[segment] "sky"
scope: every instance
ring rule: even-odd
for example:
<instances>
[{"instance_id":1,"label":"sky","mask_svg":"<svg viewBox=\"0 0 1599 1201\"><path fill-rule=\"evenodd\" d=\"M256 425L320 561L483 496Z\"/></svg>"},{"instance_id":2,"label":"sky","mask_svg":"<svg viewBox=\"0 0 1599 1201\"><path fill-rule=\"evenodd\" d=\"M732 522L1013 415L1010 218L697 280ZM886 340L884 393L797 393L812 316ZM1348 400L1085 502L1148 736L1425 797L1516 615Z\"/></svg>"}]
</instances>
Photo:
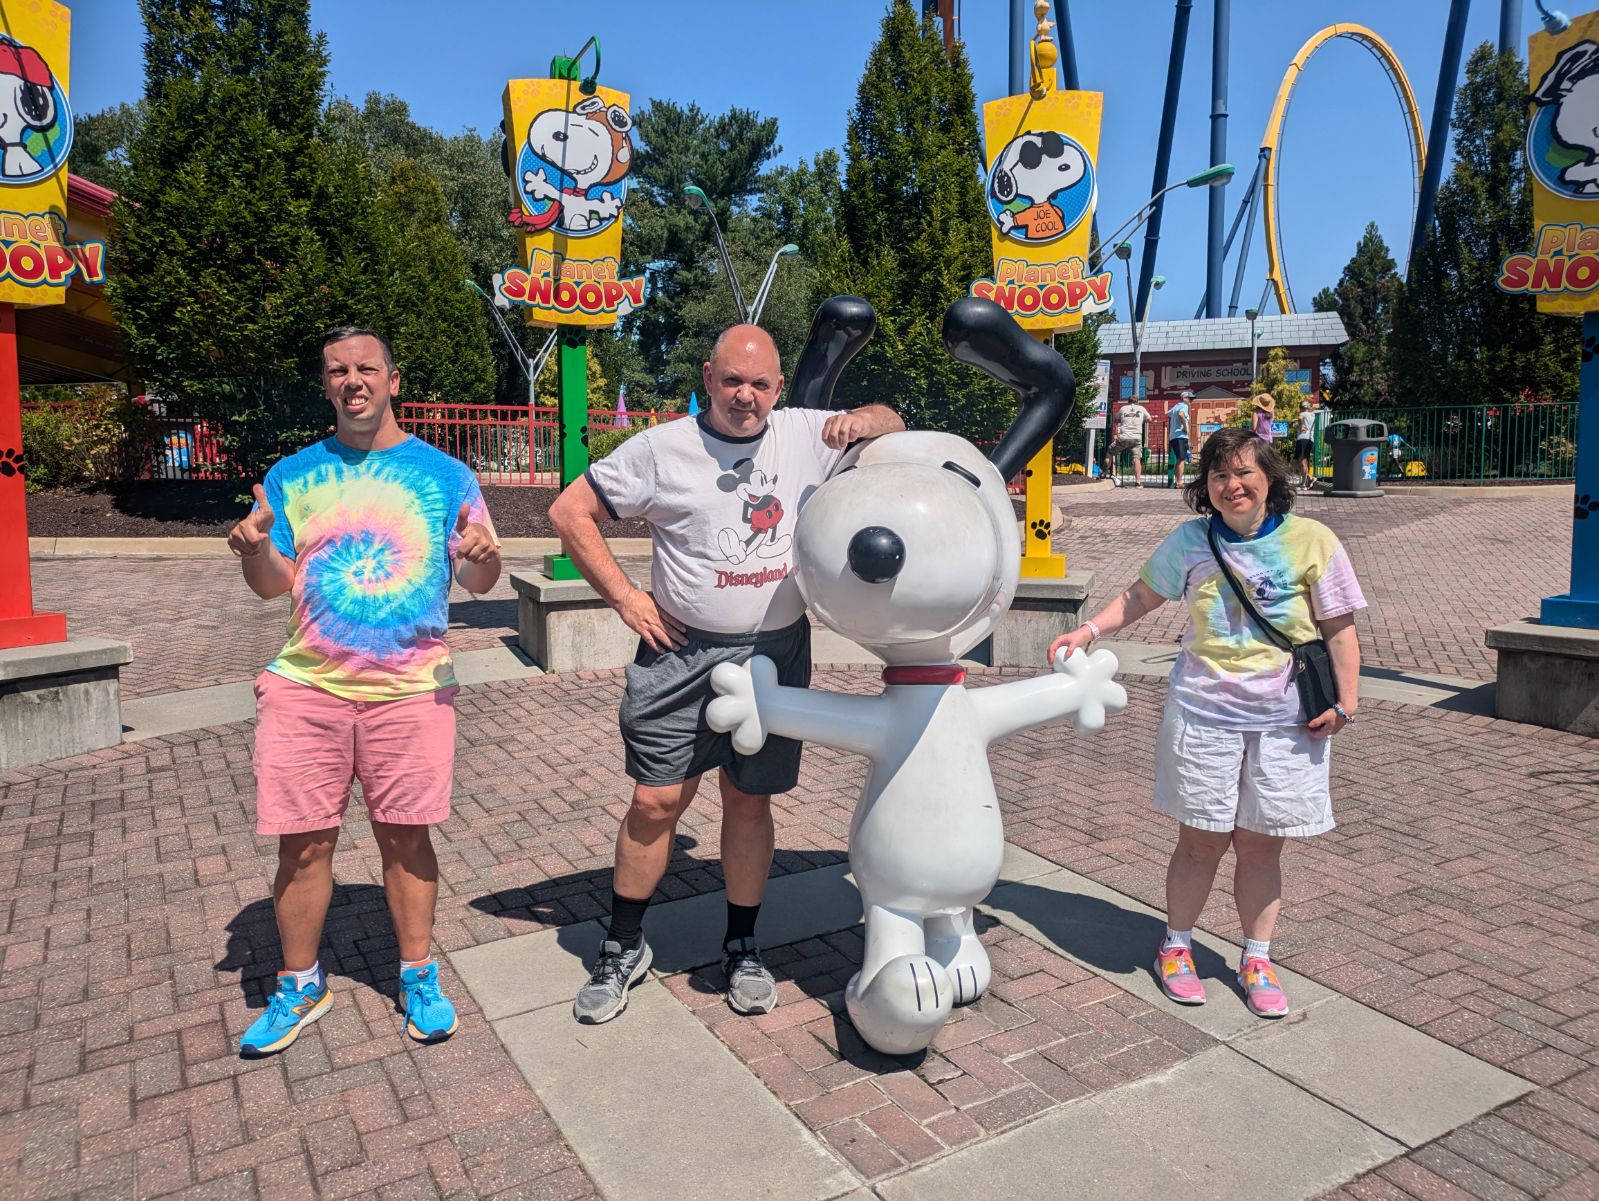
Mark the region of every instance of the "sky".
<instances>
[{"instance_id":1,"label":"sky","mask_svg":"<svg viewBox=\"0 0 1599 1201\"><path fill-rule=\"evenodd\" d=\"M592 33L601 38L601 83L630 93L636 108L652 97L696 104L712 114L738 105L778 119L782 163L842 145L859 78L888 0L612 0L604 5L531 0L455 0L443 7L414 0L312 0L312 23L328 35L331 91L358 100L372 90L405 98L416 120L447 133L496 126L506 79L546 75L552 54L575 52ZM1316 52L1295 91L1279 162L1284 255L1297 308L1308 310L1316 290L1336 282L1367 222L1375 221L1401 265L1409 242L1414 200L1413 174L1401 109L1378 61L1359 45L1339 38ZM1449 0L1232 0L1227 151L1239 174L1224 192L1229 225L1253 168L1271 106L1285 69L1305 39L1332 22L1366 24L1395 48L1428 127L1440 66ZM1071 7L1081 86L1105 93L1098 208L1100 227L1107 233L1149 198L1175 6L1172 0L1077 0ZM142 25L135 0L65 0L74 13L70 96L79 113L137 99L142 94ZM1150 321L1192 318L1205 286L1206 192L1180 189L1167 198L1156 269L1168 282L1151 300ZM1208 166L1213 0L1194 0L1171 168L1173 181ZM1008 0L960 0L962 36L972 63L979 104L1008 93ZM1478 0L1471 8L1463 61L1478 44L1498 38L1499 3ZM1264 243L1258 221L1240 304L1253 304L1265 283ZM1523 3L1521 50L1537 25L1534 4Z\"/></svg>"}]
</instances>

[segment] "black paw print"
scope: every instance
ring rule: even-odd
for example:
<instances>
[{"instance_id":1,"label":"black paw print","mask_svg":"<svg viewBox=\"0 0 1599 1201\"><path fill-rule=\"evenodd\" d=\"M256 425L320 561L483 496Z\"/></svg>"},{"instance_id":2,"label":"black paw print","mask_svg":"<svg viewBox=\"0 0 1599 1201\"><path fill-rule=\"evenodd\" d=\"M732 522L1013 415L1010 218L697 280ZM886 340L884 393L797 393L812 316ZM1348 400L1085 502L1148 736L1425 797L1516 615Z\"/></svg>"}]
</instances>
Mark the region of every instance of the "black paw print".
<instances>
[{"instance_id":1,"label":"black paw print","mask_svg":"<svg viewBox=\"0 0 1599 1201\"><path fill-rule=\"evenodd\" d=\"M12 448L6 448L0 455L0 477L25 476L25 468L23 459L20 451Z\"/></svg>"},{"instance_id":2,"label":"black paw print","mask_svg":"<svg viewBox=\"0 0 1599 1201\"><path fill-rule=\"evenodd\" d=\"M1574 508L1574 519L1580 520L1588 518L1591 514L1599 512L1599 500L1594 499L1589 493L1577 496ZM0 462L0 471L4 470L4 464Z\"/></svg>"},{"instance_id":3,"label":"black paw print","mask_svg":"<svg viewBox=\"0 0 1599 1201\"><path fill-rule=\"evenodd\" d=\"M1590 336L1583 339L1582 344L1582 362L1587 363L1593 358L1595 354L1599 354L1599 339Z\"/></svg>"},{"instance_id":4,"label":"black paw print","mask_svg":"<svg viewBox=\"0 0 1599 1201\"><path fill-rule=\"evenodd\" d=\"M589 428L585 425L580 432L579 439L582 446L586 449L589 445Z\"/></svg>"},{"instance_id":5,"label":"black paw print","mask_svg":"<svg viewBox=\"0 0 1599 1201\"><path fill-rule=\"evenodd\" d=\"M1051 522L1047 519L1032 521L1030 528L1034 538L1047 542L1051 537Z\"/></svg>"}]
</instances>

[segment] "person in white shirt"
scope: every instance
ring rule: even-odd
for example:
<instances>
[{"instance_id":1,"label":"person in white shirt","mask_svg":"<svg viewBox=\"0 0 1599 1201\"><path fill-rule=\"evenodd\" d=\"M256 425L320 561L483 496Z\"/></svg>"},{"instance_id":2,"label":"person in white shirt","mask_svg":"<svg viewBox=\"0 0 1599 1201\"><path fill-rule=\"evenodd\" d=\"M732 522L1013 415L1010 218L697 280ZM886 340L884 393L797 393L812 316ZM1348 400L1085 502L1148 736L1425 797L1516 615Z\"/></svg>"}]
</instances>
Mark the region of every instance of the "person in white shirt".
<instances>
[{"instance_id":1,"label":"person in white shirt","mask_svg":"<svg viewBox=\"0 0 1599 1201\"><path fill-rule=\"evenodd\" d=\"M1141 453L1146 428L1151 419L1149 412L1143 405L1134 400L1123 405L1117 412L1114 437L1107 446L1104 468L1107 478L1114 475L1116 461L1123 452L1133 451L1134 487L1141 487L1142 468Z\"/></svg>"},{"instance_id":2,"label":"person in white shirt","mask_svg":"<svg viewBox=\"0 0 1599 1201\"><path fill-rule=\"evenodd\" d=\"M1177 403L1167 410L1168 434L1168 451L1175 470L1175 486L1180 490L1184 485L1185 464L1190 460L1190 412L1189 401L1194 398L1194 392L1185 389Z\"/></svg>"},{"instance_id":3,"label":"person in white shirt","mask_svg":"<svg viewBox=\"0 0 1599 1201\"><path fill-rule=\"evenodd\" d=\"M1315 479L1313 474L1315 413L1308 398L1300 402L1295 452L1301 476L1300 487L1302 491L1309 491L1315 487Z\"/></svg>"}]
</instances>

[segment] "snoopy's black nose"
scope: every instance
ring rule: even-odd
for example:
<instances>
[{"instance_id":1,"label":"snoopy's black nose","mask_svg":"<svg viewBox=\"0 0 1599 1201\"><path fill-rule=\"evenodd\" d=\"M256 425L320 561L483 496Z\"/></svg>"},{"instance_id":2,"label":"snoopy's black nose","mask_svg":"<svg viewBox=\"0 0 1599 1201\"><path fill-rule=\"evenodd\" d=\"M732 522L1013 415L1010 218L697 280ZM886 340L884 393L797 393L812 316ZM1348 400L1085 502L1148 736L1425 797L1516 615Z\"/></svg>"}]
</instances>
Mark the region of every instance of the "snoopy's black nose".
<instances>
[{"instance_id":1,"label":"snoopy's black nose","mask_svg":"<svg viewBox=\"0 0 1599 1201\"><path fill-rule=\"evenodd\" d=\"M905 546L900 537L891 530L880 526L868 526L857 531L849 543L847 554L849 566L856 576L869 583L878 583L894 579L905 563Z\"/></svg>"}]
</instances>

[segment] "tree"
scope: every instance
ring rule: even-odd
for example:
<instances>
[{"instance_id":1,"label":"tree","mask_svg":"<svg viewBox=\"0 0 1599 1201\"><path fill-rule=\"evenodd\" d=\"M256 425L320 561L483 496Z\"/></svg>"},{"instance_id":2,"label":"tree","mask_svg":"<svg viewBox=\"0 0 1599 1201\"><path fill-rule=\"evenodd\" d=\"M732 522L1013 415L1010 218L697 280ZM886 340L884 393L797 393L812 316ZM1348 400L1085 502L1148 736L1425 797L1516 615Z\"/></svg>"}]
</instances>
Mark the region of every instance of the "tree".
<instances>
[{"instance_id":1,"label":"tree","mask_svg":"<svg viewBox=\"0 0 1599 1201\"><path fill-rule=\"evenodd\" d=\"M309 29L307 0L140 0L145 24L146 111L128 147L128 161L110 248L110 293L124 341L152 391L181 399L200 414L228 421L236 463L253 472L273 450L284 427L314 428L323 403L313 387L316 341L330 308L325 246L347 232L328 228L331 215L315 204L325 163L318 137L327 55L325 41Z\"/></svg>"},{"instance_id":2,"label":"tree","mask_svg":"<svg viewBox=\"0 0 1599 1201\"><path fill-rule=\"evenodd\" d=\"M1312 302L1317 312L1338 312L1350 340L1333 352L1332 361L1336 404L1366 408L1393 404L1389 379L1389 333L1401 284L1394 261L1375 223L1368 224L1335 289L1323 289Z\"/></svg>"},{"instance_id":3,"label":"tree","mask_svg":"<svg viewBox=\"0 0 1599 1201\"><path fill-rule=\"evenodd\" d=\"M1514 401L1528 391L1537 396L1572 398L1577 394L1579 323L1571 318L1539 315L1531 298L1504 294L1494 284L1506 256L1527 247L1533 235L1530 190L1523 152L1527 123L1527 82L1517 54L1499 54L1486 42L1472 54L1456 97L1453 127L1456 162L1438 194L1436 228L1415 253L1396 308L1391 341L1392 400L1404 404L1494 404Z\"/></svg>"},{"instance_id":4,"label":"tree","mask_svg":"<svg viewBox=\"0 0 1599 1201\"><path fill-rule=\"evenodd\" d=\"M141 101L133 104L123 103L96 113L83 114L75 119L70 164L72 173L114 191L122 192L129 167L129 148L144 115L145 104Z\"/></svg>"},{"instance_id":5,"label":"tree","mask_svg":"<svg viewBox=\"0 0 1599 1201\"><path fill-rule=\"evenodd\" d=\"M1298 385L1289 381L1288 372L1296 368L1296 362L1288 356L1286 348L1276 347L1269 351L1257 377L1251 384L1251 397L1241 401L1237 417L1237 424L1249 424L1253 416L1252 396L1263 393L1273 397L1275 421L1292 423L1297 417L1301 402L1307 395Z\"/></svg>"},{"instance_id":6,"label":"tree","mask_svg":"<svg viewBox=\"0 0 1599 1201\"><path fill-rule=\"evenodd\" d=\"M821 273L822 293L850 292L871 301L878 314L878 333L840 381L839 396L857 404L881 399L896 404L912 426L953 431L983 442L998 437L1016 409L1013 395L977 372L953 361L943 349L940 334L944 310L990 268L988 224L980 175L982 160L971 73L963 48L950 60L931 18L919 22L908 0L895 0L883 19L880 38L869 55L849 122L845 180L837 211L838 236Z\"/></svg>"}]
</instances>

